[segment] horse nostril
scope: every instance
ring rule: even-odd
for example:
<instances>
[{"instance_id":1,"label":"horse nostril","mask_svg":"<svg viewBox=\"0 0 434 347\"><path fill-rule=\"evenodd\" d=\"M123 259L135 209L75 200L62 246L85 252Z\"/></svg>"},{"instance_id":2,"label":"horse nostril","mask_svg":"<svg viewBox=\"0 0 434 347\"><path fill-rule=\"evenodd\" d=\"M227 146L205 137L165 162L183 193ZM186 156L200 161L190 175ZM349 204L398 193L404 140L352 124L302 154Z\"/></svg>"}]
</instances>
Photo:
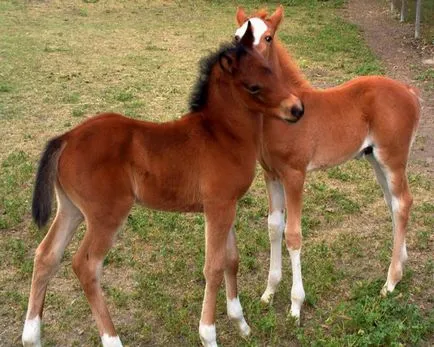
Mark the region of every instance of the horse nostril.
<instances>
[{"instance_id":1,"label":"horse nostril","mask_svg":"<svg viewBox=\"0 0 434 347\"><path fill-rule=\"evenodd\" d=\"M302 104L300 108L300 106L293 106L291 109L291 114L298 119L302 117L304 113L304 107Z\"/></svg>"}]
</instances>

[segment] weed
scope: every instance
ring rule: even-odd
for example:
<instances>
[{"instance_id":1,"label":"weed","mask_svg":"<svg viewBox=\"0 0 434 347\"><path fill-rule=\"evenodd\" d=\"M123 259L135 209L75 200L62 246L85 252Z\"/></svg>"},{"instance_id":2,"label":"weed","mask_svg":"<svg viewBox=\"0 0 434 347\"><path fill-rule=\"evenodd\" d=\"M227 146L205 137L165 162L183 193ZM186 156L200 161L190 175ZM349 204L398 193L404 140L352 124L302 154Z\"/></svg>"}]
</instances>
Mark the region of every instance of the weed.
<instances>
[{"instance_id":1,"label":"weed","mask_svg":"<svg viewBox=\"0 0 434 347\"><path fill-rule=\"evenodd\" d=\"M10 85L6 84L0 84L0 92L3 93L11 92L12 91L12 87Z\"/></svg>"},{"instance_id":2,"label":"weed","mask_svg":"<svg viewBox=\"0 0 434 347\"><path fill-rule=\"evenodd\" d=\"M131 101L134 97L133 93L128 91L118 93L115 97L115 99L118 101L124 102Z\"/></svg>"},{"instance_id":3,"label":"weed","mask_svg":"<svg viewBox=\"0 0 434 347\"><path fill-rule=\"evenodd\" d=\"M432 68L430 68L422 72L416 76L416 79L422 81L433 81L434 83L434 69Z\"/></svg>"},{"instance_id":4,"label":"weed","mask_svg":"<svg viewBox=\"0 0 434 347\"><path fill-rule=\"evenodd\" d=\"M69 94L64 97L63 100L66 103L75 104L76 102L77 104L80 99L80 94L76 92Z\"/></svg>"},{"instance_id":5,"label":"weed","mask_svg":"<svg viewBox=\"0 0 434 347\"><path fill-rule=\"evenodd\" d=\"M81 106L81 107L74 108L71 113L72 117L82 117L86 112L86 108L85 106Z\"/></svg>"},{"instance_id":6,"label":"weed","mask_svg":"<svg viewBox=\"0 0 434 347\"><path fill-rule=\"evenodd\" d=\"M76 12L78 16L85 17L89 16L88 15L88 10L85 8L81 8L77 9L77 12Z\"/></svg>"}]
</instances>

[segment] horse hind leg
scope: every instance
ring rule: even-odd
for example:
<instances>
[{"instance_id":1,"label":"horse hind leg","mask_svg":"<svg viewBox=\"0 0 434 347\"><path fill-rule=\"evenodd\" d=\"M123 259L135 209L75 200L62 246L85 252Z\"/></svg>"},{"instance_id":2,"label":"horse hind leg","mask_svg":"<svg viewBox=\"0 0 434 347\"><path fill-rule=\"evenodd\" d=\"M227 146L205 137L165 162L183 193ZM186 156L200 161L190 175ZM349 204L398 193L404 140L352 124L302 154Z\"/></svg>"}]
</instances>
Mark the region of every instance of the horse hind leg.
<instances>
[{"instance_id":1,"label":"horse hind leg","mask_svg":"<svg viewBox=\"0 0 434 347\"><path fill-rule=\"evenodd\" d=\"M226 287L227 309L228 316L237 326L240 332L241 336L246 337L250 334L251 330L246 321L243 314L243 310L238 297L237 277L239 262L239 258L234 229L232 226L227 238L226 257L226 268L224 274Z\"/></svg>"},{"instance_id":2,"label":"horse hind leg","mask_svg":"<svg viewBox=\"0 0 434 347\"><path fill-rule=\"evenodd\" d=\"M391 262L389 268L386 282L381 291L382 296L393 291L396 285L402 278L404 264L407 259L407 253L405 239L407 225L411 208L413 201L406 174L406 162L397 164L389 163L381 160L381 156L378 151L374 151L374 168L377 174L377 180L380 175L379 180L385 194L385 198L388 203L392 218L393 226L393 249Z\"/></svg>"},{"instance_id":3,"label":"horse hind leg","mask_svg":"<svg viewBox=\"0 0 434 347\"><path fill-rule=\"evenodd\" d=\"M373 167L376 178L383 192L384 198L385 201L387 205L392 216L392 221L393 219L392 202L392 197L384 170L373 154L370 154L366 156L366 157L368 161L371 165Z\"/></svg>"},{"instance_id":4,"label":"horse hind leg","mask_svg":"<svg viewBox=\"0 0 434 347\"><path fill-rule=\"evenodd\" d=\"M62 256L66 247L70 242L75 230L82 221L83 217L80 211L59 188L56 188L57 206L57 214L47 234L38 247L35 253L33 273L27 313L22 336L22 342L24 346L29 347L41 346L40 333L41 320L46 291L49 280L58 270Z\"/></svg>"},{"instance_id":5,"label":"horse hind leg","mask_svg":"<svg viewBox=\"0 0 434 347\"><path fill-rule=\"evenodd\" d=\"M107 208L106 218L100 218L92 217L97 214L86 213L87 231L76 253L73 257L72 266L75 273L79 280L89 304L100 334L101 342L104 347L122 347L121 339L117 336L114 325L104 299L103 292L100 283L104 258L112 246L116 234L126 217L132 205L132 202L121 206ZM101 212L99 207L98 216L102 216Z\"/></svg>"}]
</instances>

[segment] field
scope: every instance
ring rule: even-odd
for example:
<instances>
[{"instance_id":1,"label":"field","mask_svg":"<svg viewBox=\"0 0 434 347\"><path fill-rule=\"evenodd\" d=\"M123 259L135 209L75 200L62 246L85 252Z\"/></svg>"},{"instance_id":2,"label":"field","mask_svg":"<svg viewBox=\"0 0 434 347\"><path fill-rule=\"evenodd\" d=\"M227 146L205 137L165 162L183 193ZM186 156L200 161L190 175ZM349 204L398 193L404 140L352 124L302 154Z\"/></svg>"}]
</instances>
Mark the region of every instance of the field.
<instances>
[{"instance_id":1,"label":"field","mask_svg":"<svg viewBox=\"0 0 434 347\"><path fill-rule=\"evenodd\" d=\"M14 346L20 343L32 272L34 250L47 232L32 225L30 210L32 187L39 154L48 138L65 131L96 113L106 111L121 112L131 117L161 122L179 117L187 111L188 97L197 75L197 61L221 42L230 40L235 28L235 4L231 1L107 0L37 1L3 0L0 4L0 346ZM239 275L240 299L252 331L252 338L243 341L227 318L224 291L220 291L217 310L217 333L220 346L303 346L432 345L434 332L434 184L418 161L409 163L409 175L414 201L407 241L409 256L403 280L392 295L384 299L378 294L386 278L391 252L392 225L381 191L367 162L362 160L310 175L306 183L302 224L304 240L302 256L302 267L307 298L302 311L302 323L299 328L288 318L291 278L289 257L284 249L284 278L271 305L265 306L259 300L266 283L268 264L267 201L260 166L254 184L238 206L236 230L241 259ZM199 346L198 327L203 294L204 222L202 215L155 212L136 207L132 210L115 246L105 261L103 285L113 318L125 346ZM358 28L339 17L342 1L286 0L285 17L279 36L313 83L318 86L335 85L358 75L386 73L384 67L364 43ZM85 232L81 226L66 252L60 269L49 285L44 313L43 346L98 346L99 338L87 302L71 267L71 258ZM261 3L246 2L248 10L261 7Z\"/></svg>"}]
</instances>

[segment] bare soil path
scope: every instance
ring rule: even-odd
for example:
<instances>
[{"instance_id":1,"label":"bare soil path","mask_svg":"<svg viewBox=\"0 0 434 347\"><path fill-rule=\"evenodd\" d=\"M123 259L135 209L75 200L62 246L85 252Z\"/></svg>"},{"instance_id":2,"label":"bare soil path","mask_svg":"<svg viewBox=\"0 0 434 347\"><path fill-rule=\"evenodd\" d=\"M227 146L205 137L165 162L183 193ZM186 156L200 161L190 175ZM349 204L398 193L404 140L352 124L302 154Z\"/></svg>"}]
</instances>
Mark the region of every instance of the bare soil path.
<instances>
[{"instance_id":1,"label":"bare soil path","mask_svg":"<svg viewBox=\"0 0 434 347\"><path fill-rule=\"evenodd\" d=\"M419 41L413 40L414 30L413 24L401 23L393 17L386 3L375 0L350 0L344 12L344 16L363 30L366 41L377 56L383 61L388 76L419 87L421 91L422 103L422 115L417 137L412 150L411 159L422 165L430 175L434 177L434 90L427 88L420 82L416 80L416 76L429 67L422 62L427 59L434 58L434 44L422 46Z\"/></svg>"}]
</instances>

